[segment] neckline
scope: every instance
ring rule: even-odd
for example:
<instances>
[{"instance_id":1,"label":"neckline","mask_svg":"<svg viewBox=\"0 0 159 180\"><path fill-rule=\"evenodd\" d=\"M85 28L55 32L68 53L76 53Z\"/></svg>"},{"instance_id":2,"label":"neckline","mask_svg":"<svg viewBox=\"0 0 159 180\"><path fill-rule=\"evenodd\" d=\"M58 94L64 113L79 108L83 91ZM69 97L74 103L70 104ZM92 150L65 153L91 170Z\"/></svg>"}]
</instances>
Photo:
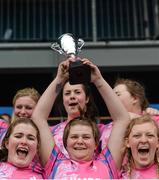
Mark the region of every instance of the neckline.
<instances>
[{"instance_id":1,"label":"neckline","mask_svg":"<svg viewBox=\"0 0 159 180\"><path fill-rule=\"evenodd\" d=\"M156 165L153 161L153 163L148 165L149 166L138 168L135 167L134 169L140 171L144 171L148 169L149 169L155 165Z\"/></svg>"}]
</instances>

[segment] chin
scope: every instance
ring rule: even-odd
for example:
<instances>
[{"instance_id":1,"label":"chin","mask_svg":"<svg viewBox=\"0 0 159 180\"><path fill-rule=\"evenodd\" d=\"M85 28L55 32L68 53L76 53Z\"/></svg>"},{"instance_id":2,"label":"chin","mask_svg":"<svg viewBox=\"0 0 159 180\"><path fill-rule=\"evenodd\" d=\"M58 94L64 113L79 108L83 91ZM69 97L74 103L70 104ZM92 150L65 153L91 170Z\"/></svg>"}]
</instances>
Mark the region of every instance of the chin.
<instances>
[{"instance_id":1,"label":"chin","mask_svg":"<svg viewBox=\"0 0 159 180\"><path fill-rule=\"evenodd\" d=\"M141 168L145 168L151 165L153 163L147 162L143 163L139 163L139 167Z\"/></svg>"},{"instance_id":2,"label":"chin","mask_svg":"<svg viewBox=\"0 0 159 180\"><path fill-rule=\"evenodd\" d=\"M27 163L29 162L18 162L20 163L16 163L15 166L20 168L24 168L29 166L31 162Z\"/></svg>"},{"instance_id":3,"label":"chin","mask_svg":"<svg viewBox=\"0 0 159 180\"><path fill-rule=\"evenodd\" d=\"M79 156L81 157L76 157L76 161L81 162L86 161L90 161L92 159L84 157L82 156L83 157Z\"/></svg>"}]
</instances>

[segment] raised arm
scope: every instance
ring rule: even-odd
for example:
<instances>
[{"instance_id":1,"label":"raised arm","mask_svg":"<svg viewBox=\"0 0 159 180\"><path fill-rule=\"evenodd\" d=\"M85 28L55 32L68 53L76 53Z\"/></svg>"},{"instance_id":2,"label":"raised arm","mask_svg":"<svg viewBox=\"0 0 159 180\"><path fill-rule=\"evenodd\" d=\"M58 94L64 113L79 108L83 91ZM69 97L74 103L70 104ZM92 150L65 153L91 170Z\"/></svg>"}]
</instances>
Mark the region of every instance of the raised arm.
<instances>
[{"instance_id":1,"label":"raised arm","mask_svg":"<svg viewBox=\"0 0 159 180\"><path fill-rule=\"evenodd\" d=\"M126 110L112 89L102 76L100 71L98 67L90 61L86 59L83 59L83 63L84 63L90 66L91 68L91 78L92 84L93 82L101 95L104 101L107 106L108 109L111 116L114 121L125 119L128 119L129 116Z\"/></svg>"},{"instance_id":2,"label":"raised arm","mask_svg":"<svg viewBox=\"0 0 159 180\"><path fill-rule=\"evenodd\" d=\"M54 141L47 122L48 118L55 100L57 96L65 81L67 80L68 76L68 72L69 60L66 60L60 64L58 68L57 75L42 95L37 104L32 115L32 118L33 120L36 124L37 125L40 132L40 138L41 142L40 147L40 156L42 163L43 167L46 164L50 156L52 150L54 146Z\"/></svg>"},{"instance_id":3,"label":"raised arm","mask_svg":"<svg viewBox=\"0 0 159 180\"><path fill-rule=\"evenodd\" d=\"M97 66L95 65L91 62L87 60L86 59L84 63L88 64L91 67L92 71L91 79L93 83L94 83L104 100L106 104L112 119L113 119L113 129L110 137L108 143L109 150L110 150L114 160L118 168L120 168L122 161L122 154L121 150L123 146L124 138L125 131L130 121L129 115L127 111L117 96L109 85L104 79L101 74Z\"/></svg>"},{"instance_id":4,"label":"raised arm","mask_svg":"<svg viewBox=\"0 0 159 180\"><path fill-rule=\"evenodd\" d=\"M65 82L68 78L68 69L70 61L70 59L67 59L59 64L57 74L55 78L50 84L44 92L39 100L38 107L37 109L36 107L36 112L38 112L38 116L42 118L47 120L48 118L54 103L56 98L60 91L62 89Z\"/></svg>"}]
</instances>

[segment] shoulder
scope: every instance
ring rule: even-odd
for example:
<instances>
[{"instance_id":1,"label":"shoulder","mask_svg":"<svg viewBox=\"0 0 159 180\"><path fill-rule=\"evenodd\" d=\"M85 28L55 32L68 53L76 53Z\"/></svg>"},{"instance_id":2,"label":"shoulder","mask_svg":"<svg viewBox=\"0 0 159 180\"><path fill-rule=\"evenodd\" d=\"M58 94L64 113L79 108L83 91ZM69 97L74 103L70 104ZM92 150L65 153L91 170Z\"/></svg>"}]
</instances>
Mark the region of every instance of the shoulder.
<instances>
[{"instance_id":1,"label":"shoulder","mask_svg":"<svg viewBox=\"0 0 159 180\"><path fill-rule=\"evenodd\" d=\"M63 152L62 154L60 150L56 145L56 143L53 149L49 159L45 167L44 168L45 172L44 170L45 175L44 173L45 178L51 177L52 178L54 173L55 175L56 173L56 172L59 167L59 165L60 167L62 163L63 164L65 160L66 160L68 159L64 156Z\"/></svg>"},{"instance_id":2,"label":"shoulder","mask_svg":"<svg viewBox=\"0 0 159 180\"><path fill-rule=\"evenodd\" d=\"M3 178L7 178L12 177L12 174L18 169L16 167L6 162L1 162L0 165L0 179Z\"/></svg>"},{"instance_id":3,"label":"shoulder","mask_svg":"<svg viewBox=\"0 0 159 180\"><path fill-rule=\"evenodd\" d=\"M57 133L55 132L59 132L62 128L62 130L65 128L66 124L66 122L62 122L60 123L50 127L50 129L53 135Z\"/></svg>"}]
</instances>

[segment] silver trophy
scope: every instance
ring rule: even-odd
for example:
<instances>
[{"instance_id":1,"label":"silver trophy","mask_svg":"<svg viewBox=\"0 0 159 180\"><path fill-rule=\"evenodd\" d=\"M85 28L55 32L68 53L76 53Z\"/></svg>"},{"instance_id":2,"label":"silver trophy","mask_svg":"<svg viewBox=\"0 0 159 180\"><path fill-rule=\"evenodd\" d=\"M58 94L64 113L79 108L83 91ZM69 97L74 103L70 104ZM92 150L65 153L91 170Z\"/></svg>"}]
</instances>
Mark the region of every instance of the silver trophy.
<instances>
[{"instance_id":1,"label":"silver trophy","mask_svg":"<svg viewBox=\"0 0 159 180\"><path fill-rule=\"evenodd\" d=\"M90 67L82 63L80 58L78 57L77 56L84 44L84 40L80 39L76 39L72 34L68 33L62 35L58 38L58 42L53 43L51 46L51 48L60 54L63 54L66 58L70 56L74 56L76 60L75 62L70 63L69 70L69 80L70 84L73 84L86 83L90 82Z\"/></svg>"}]
</instances>

